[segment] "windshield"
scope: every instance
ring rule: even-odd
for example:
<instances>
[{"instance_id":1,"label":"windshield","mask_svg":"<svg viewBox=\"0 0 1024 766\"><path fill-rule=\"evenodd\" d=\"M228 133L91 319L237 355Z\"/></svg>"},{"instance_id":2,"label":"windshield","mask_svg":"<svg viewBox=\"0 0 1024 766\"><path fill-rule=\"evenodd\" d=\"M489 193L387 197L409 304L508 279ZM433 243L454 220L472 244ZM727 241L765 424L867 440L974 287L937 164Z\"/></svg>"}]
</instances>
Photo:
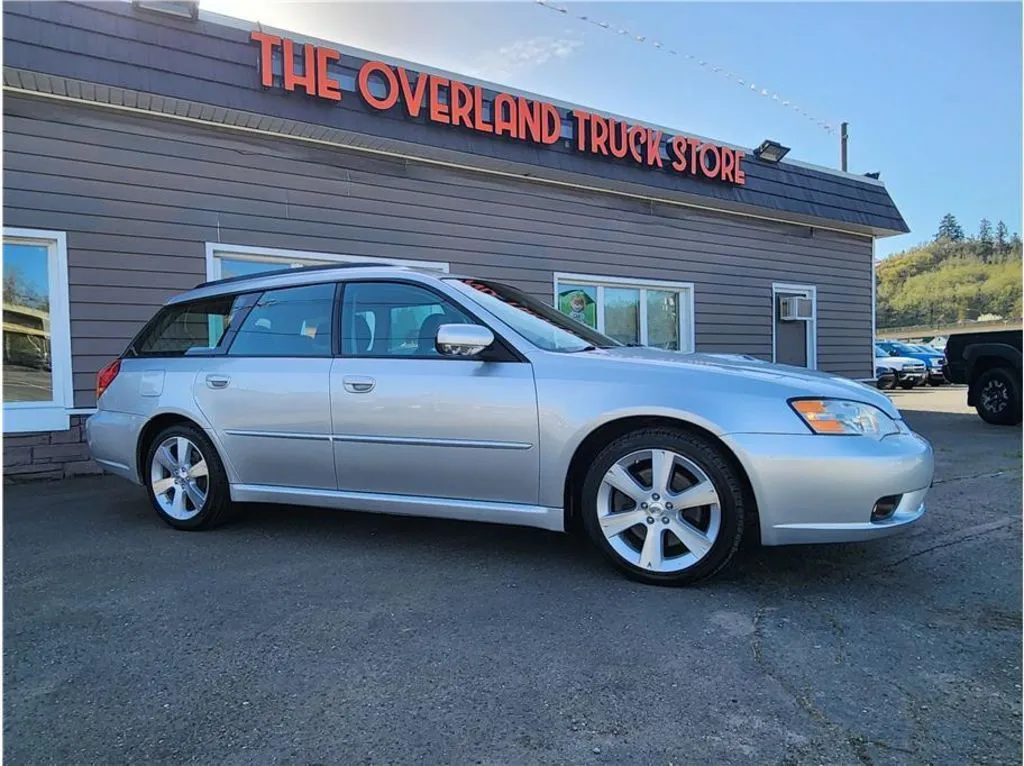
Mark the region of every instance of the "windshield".
<instances>
[{"instance_id":1,"label":"windshield","mask_svg":"<svg viewBox=\"0 0 1024 766\"><path fill-rule=\"evenodd\" d=\"M622 346L622 344L572 319L551 307L515 288L502 284L485 280L465 279L451 279L452 283L463 291L470 298L488 310L533 344L544 350L567 353Z\"/></svg>"},{"instance_id":2,"label":"windshield","mask_svg":"<svg viewBox=\"0 0 1024 766\"><path fill-rule=\"evenodd\" d=\"M921 353L908 345L899 343L889 343L889 348L894 355L909 355Z\"/></svg>"}]
</instances>

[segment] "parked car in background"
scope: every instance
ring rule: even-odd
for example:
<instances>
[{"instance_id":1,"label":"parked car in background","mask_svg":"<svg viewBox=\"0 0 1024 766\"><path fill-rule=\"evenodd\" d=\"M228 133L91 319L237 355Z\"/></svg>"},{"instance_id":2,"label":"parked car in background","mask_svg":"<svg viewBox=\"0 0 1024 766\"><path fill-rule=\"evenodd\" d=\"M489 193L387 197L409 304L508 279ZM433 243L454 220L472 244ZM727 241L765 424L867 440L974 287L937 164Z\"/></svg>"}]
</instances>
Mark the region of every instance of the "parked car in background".
<instances>
[{"instance_id":1,"label":"parked car in background","mask_svg":"<svg viewBox=\"0 0 1024 766\"><path fill-rule=\"evenodd\" d=\"M897 386L898 378L896 369L890 366L883 364L877 364L875 371L875 386L881 390L892 390Z\"/></svg>"},{"instance_id":2,"label":"parked car in background","mask_svg":"<svg viewBox=\"0 0 1024 766\"><path fill-rule=\"evenodd\" d=\"M891 355L876 342L875 349L875 359L876 367L881 366L893 370L896 377L896 382L901 388L908 390L924 384L927 378L927 369L925 363L917 359Z\"/></svg>"},{"instance_id":3,"label":"parked car in background","mask_svg":"<svg viewBox=\"0 0 1024 766\"><path fill-rule=\"evenodd\" d=\"M943 369L944 355L940 352L929 349L921 346L893 341L879 341L875 344L891 356L915 359L920 361L925 365L927 374L926 382L933 386L941 385L947 382L942 370Z\"/></svg>"},{"instance_id":4,"label":"parked car in background","mask_svg":"<svg viewBox=\"0 0 1024 766\"><path fill-rule=\"evenodd\" d=\"M951 335L946 345L944 373L950 382L968 385L967 404L974 407L981 418L989 423L1000 425L1016 425L1022 421L1022 330L1005 330L998 331L967 333Z\"/></svg>"},{"instance_id":5,"label":"parked car in background","mask_svg":"<svg viewBox=\"0 0 1024 766\"><path fill-rule=\"evenodd\" d=\"M631 577L653 584L684 584L712 576L731 560L746 533L766 545L863 541L898 532L921 518L934 472L929 442L912 432L890 398L868 386L836 375L761 361L626 346L513 287L492 281L407 268L354 264L290 269L205 283L168 301L123 352L97 375L97 410L86 422L87 443L95 459L112 472L145 487L155 512L170 526L184 530L208 529L225 521L240 502L268 502L528 526L556 531L581 530L610 562Z\"/></svg>"}]
</instances>

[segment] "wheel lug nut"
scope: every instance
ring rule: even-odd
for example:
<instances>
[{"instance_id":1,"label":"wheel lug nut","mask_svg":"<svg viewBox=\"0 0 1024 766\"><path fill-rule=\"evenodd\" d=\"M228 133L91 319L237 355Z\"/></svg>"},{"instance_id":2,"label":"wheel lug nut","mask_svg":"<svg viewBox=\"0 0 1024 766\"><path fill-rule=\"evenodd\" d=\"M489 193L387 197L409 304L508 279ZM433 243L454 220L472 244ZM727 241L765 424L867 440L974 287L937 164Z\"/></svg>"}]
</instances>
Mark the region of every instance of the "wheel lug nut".
<instances>
[{"instance_id":1,"label":"wheel lug nut","mask_svg":"<svg viewBox=\"0 0 1024 766\"><path fill-rule=\"evenodd\" d=\"M647 510L646 509L649 507L647 502L642 502L640 505L641 509Z\"/></svg>"},{"instance_id":2,"label":"wheel lug nut","mask_svg":"<svg viewBox=\"0 0 1024 766\"><path fill-rule=\"evenodd\" d=\"M665 516L661 519L664 524L668 524L669 522L669 517Z\"/></svg>"},{"instance_id":3,"label":"wheel lug nut","mask_svg":"<svg viewBox=\"0 0 1024 766\"><path fill-rule=\"evenodd\" d=\"M657 501L661 498L660 497L659 494L653 494L652 496L652 500Z\"/></svg>"},{"instance_id":4,"label":"wheel lug nut","mask_svg":"<svg viewBox=\"0 0 1024 766\"><path fill-rule=\"evenodd\" d=\"M649 517L646 518L647 524L653 524L654 522L654 518L649 516Z\"/></svg>"},{"instance_id":5,"label":"wheel lug nut","mask_svg":"<svg viewBox=\"0 0 1024 766\"><path fill-rule=\"evenodd\" d=\"M673 504L670 502L668 502L665 504L665 508L669 510L670 510L673 508Z\"/></svg>"}]
</instances>

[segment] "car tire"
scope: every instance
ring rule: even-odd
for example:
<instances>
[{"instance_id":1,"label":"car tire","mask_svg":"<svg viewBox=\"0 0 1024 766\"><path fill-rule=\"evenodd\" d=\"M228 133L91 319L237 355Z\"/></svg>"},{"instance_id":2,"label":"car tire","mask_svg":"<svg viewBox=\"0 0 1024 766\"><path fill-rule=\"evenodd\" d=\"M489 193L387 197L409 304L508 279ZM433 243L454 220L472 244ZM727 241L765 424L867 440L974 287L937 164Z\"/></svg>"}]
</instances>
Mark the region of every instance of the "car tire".
<instances>
[{"instance_id":1,"label":"car tire","mask_svg":"<svg viewBox=\"0 0 1024 766\"><path fill-rule=\"evenodd\" d=\"M974 400L977 413L985 422L995 425L1015 425L1021 422L1022 409L1021 402L1021 388L1019 378L1008 367L996 367L985 371L975 382Z\"/></svg>"},{"instance_id":2,"label":"car tire","mask_svg":"<svg viewBox=\"0 0 1024 766\"><path fill-rule=\"evenodd\" d=\"M899 386L904 390L910 390L914 388L916 384L912 381L900 381Z\"/></svg>"},{"instance_id":3,"label":"car tire","mask_svg":"<svg viewBox=\"0 0 1024 766\"><path fill-rule=\"evenodd\" d=\"M706 437L683 430L651 428L629 433L612 441L594 458L583 480L580 509L584 528L589 539L615 567L634 580L655 585L689 585L717 574L732 560L742 540L747 505L743 479L721 448ZM653 482L656 466L669 465L669 493L655 491L665 482ZM703 499L716 501L679 508L680 504ZM628 484L629 496L611 484ZM655 534L657 542L647 546L648 535ZM688 502L680 492L693 489Z\"/></svg>"},{"instance_id":4,"label":"car tire","mask_svg":"<svg viewBox=\"0 0 1024 766\"><path fill-rule=\"evenodd\" d=\"M231 518L235 509L230 497L229 483L222 463L213 444L200 428L188 424L177 424L161 430L147 447L143 477L151 504L162 520L175 529L190 531L208 530L223 524Z\"/></svg>"},{"instance_id":5,"label":"car tire","mask_svg":"<svg viewBox=\"0 0 1024 766\"><path fill-rule=\"evenodd\" d=\"M892 380L887 383L878 382L878 389L885 391L894 389L896 386L896 380Z\"/></svg>"}]
</instances>

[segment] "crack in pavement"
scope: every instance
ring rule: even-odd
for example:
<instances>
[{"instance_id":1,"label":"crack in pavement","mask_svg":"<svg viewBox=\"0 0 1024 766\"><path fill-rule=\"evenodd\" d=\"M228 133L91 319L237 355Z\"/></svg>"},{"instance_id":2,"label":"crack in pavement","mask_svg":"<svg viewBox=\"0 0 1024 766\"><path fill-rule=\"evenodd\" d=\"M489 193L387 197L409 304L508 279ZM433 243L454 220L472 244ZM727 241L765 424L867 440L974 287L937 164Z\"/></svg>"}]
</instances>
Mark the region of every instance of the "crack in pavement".
<instances>
[{"instance_id":1,"label":"crack in pavement","mask_svg":"<svg viewBox=\"0 0 1024 766\"><path fill-rule=\"evenodd\" d=\"M936 486L955 482L986 478L995 478L1007 475L1016 471L1013 469L1002 469L994 472L986 472L970 475L958 476L942 479L934 480L931 486Z\"/></svg>"},{"instance_id":2,"label":"crack in pavement","mask_svg":"<svg viewBox=\"0 0 1024 766\"><path fill-rule=\"evenodd\" d=\"M886 570L891 569L911 559L934 551L977 539L997 530L1002 529L1020 523L1021 519L1014 517L976 526L963 530L961 534L953 539L937 543L915 552L908 554L886 564L879 565L876 569Z\"/></svg>"},{"instance_id":3,"label":"crack in pavement","mask_svg":"<svg viewBox=\"0 0 1024 766\"><path fill-rule=\"evenodd\" d=\"M873 766L874 762L868 749L869 745L889 751L915 755L914 750L898 746L883 740L873 739L851 729L839 722L832 720L825 712L815 705L806 689L801 690L793 683L777 674L769 667L764 655L764 616L769 611L774 611L775 607L768 607L762 601L756 608L753 620L752 642L751 647L755 664L763 675L779 685L813 721L825 728L828 733L847 744L862 766ZM834 632L838 627L830 621ZM797 746L798 751L805 750L804 746ZM788 763L788 759L784 759L782 763Z\"/></svg>"}]
</instances>

